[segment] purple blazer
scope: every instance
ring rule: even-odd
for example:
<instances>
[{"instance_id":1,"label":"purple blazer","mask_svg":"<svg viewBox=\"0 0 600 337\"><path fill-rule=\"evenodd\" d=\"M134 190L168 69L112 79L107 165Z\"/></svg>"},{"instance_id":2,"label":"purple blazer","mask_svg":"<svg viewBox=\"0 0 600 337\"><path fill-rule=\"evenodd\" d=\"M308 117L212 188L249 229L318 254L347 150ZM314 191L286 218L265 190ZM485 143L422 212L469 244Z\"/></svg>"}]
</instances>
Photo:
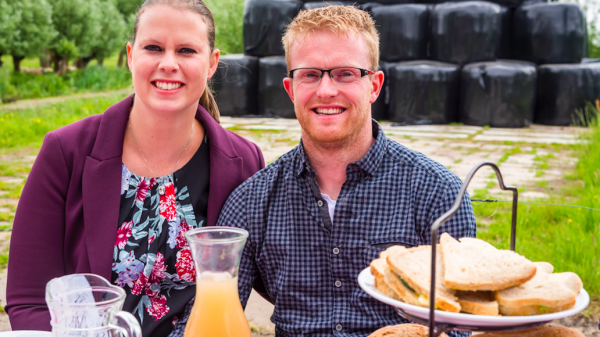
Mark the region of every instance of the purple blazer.
<instances>
[{"instance_id":1,"label":"purple blazer","mask_svg":"<svg viewBox=\"0 0 600 337\"><path fill-rule=\"evenodd\" d=\"M117 232L120 203L123 143L133 95L109 108L104 114L96 115L48 133L23 190L14 221L9 254L6 309L13 330L51 330L49 311L45 302L45 287L47 282L53 278L75 273L94 273L110 280L113 250ZM207 225L214 226L225 200L235 188L265 166L261 150L254 144L220 126L203 108L199 107L195 117L202 123L208 136L210 148L210 180L207 213Z\"/></svg>"}]
</instances>

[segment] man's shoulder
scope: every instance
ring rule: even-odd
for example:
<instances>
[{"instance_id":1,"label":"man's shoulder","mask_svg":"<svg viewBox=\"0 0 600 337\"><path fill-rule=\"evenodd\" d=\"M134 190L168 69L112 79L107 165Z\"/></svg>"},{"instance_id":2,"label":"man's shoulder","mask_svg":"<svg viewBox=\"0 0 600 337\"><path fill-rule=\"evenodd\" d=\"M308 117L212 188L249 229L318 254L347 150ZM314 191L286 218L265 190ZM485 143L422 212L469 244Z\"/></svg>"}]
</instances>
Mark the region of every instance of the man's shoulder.
<instances>
[{"instance_id":1,"label":"man's shoulder","mask_svg":"<svg viewBox=\"0 0 600 337\"><path fill-rule=\"evenodd\" d=\"M395 141L388 138L388 153L391 160L402 165L409 166L419 174L424 174L450 185L457 184L462 184L461 179L455 174L443 165L420 152L408 148Z\"/></svg>"}]
</instances>

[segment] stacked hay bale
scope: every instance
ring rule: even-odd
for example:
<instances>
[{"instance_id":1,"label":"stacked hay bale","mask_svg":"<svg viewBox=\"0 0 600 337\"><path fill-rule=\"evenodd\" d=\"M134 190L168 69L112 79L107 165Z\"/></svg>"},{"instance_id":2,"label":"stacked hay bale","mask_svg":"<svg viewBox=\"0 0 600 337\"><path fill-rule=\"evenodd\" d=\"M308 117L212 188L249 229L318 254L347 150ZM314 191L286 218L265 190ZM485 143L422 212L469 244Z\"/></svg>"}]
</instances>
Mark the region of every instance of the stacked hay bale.
<instances>
[{"instance_id":1,"label":"stacked hay bale","mask_svg":"<svg viewBox=\"0 0 600 337\"><path fill-rule=\"evenodd\" d=\"M244 55L231 55L222 58L229 67L227 73L220 69L217 75L217 100L222 114L235 116L253 114L291 118L295 116L292 104L281 84L287 72L281 38L286 25L302 10L332 5L354 5L370 13L377 25L380 34L381 56L380 69L385 75L385 84L379 97L372 107L372 117L404 124L440 124L460 122L470 125L486 125L498 127L525 127L533 122L551 125L569 125L576 111L583 108L587 101L600 100L600 62L586 58L587 49L586 22L581 8L575 4L546 2L539 0L456 1L422 0L336 1L247 0L244 13Z\"/></svg>"}]
</instances>

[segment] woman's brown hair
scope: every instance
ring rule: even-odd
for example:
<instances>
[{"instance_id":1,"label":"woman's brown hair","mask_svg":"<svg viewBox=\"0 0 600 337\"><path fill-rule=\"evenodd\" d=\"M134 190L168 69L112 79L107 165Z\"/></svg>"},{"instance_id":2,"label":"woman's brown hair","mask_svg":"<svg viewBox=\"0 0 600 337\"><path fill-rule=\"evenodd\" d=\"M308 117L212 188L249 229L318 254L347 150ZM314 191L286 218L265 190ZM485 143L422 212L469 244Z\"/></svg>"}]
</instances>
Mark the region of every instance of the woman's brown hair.
<instances>
[{"instance_id":1,"label":"woman's brown hair","mask_svg":"<svg viewBox=\"0 0 600 337\"><path fill-rule=\"evenodd\" d=\"M189 10L200 14L207 26L208 35L208 39L211 55L215 48L215 27L213 15L205 3L201 0L146 0L140 7L136 14L134 29L131 43L134 44L139 24L139 20L144 11L150 7L157 5L166 5L176 8ZM209 82L208 81L205 90L199 100L199 104L218 122L220 122L220 113Z\"/></svg>"}]
</instances>

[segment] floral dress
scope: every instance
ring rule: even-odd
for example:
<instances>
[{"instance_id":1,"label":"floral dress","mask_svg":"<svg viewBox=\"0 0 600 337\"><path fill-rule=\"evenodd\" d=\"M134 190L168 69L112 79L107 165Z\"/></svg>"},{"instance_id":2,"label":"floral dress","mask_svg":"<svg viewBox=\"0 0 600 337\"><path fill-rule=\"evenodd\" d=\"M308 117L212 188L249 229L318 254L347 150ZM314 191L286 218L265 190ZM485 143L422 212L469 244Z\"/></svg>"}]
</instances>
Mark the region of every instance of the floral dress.
<instances>
[{"instance_id":1,"label":"floral dress","mask_svg":"<svg viewBox=\"0 0 600 337\"><path fill-rule=\"evenodd\" d=\"M127 295L123 310L129 311L139 320L144 336L161 337L169 334L184 311L187 304L195 295L195 271L190 250L184 235L190 229L204 226L206 220L209 186L209 151L206 138L189 163L171 175L155 178L145 178L132 173L123 164L119 223L114 249L111 282L125 289Z\"/></svg>"}]
</instances>

